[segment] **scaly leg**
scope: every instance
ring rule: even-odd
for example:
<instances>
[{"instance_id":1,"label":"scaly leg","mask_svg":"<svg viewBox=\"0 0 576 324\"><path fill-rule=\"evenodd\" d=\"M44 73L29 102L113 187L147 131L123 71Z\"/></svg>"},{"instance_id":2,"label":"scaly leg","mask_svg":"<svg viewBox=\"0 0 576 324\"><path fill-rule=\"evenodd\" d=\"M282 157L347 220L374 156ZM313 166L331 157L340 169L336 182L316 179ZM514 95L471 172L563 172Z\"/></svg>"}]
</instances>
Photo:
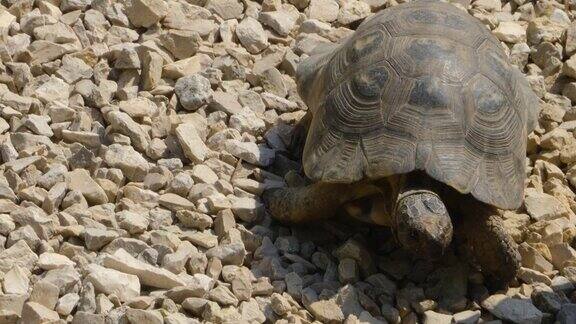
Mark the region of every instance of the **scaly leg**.
<instances>
[{"instance_id":1,"label":"scaly leg","mask_svg":"<svg viewBox=\"0 0 576 324\"><path fill-rule=\"evenodd\" d=\"M263 197L264 202L268 210L273 217L278 220L285 223L300 223L317 220L325 219L334 216L344 203L377 192L377 188L368 184L358 183L348 184L315 183L304 187L291 187L275 189L271 189L264 192Z\"/></svg>"},{"instance_id":2,"label":"scaly leg","mask_svg":"<svg viewBox=\"0 0 576 324\"><path fill-rule=\"evenodd\" d=\"M492 288L498 289L503 287L511 281L516 275L520 267L520 257L516 243L506 231L502 219L499 215L495 207L489 205L478 201L469 195L465 195L452 194L460 197L452 200L457 204L450 204L456 208L460 215L459 221L456 227L457 239L458 245L471 255L479 266L484 274L488 284Z\"/></svg>"}]
</instances>

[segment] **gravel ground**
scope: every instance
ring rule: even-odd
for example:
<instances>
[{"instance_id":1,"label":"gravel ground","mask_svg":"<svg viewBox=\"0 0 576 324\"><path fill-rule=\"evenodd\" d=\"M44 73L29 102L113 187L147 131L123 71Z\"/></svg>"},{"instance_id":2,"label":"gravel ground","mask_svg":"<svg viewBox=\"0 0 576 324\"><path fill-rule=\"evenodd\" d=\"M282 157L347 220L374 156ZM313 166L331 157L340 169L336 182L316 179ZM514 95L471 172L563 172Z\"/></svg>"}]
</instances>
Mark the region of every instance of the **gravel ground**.
<instances>
[{"instance_id":1,"label":"gravel ground","mask_svg":"<svg viewBox=\"0 0 576 324\"><path fill-rule=\"evenodd\" d=\"M520 210L501 212L508 229L519 244L523 268L506 291L488 291L481 275L455 248L436 264L420 261L398 248L389 231L341 217L312 226L286 227L272 221L259 198L264 189L303 183L299 162L291 160L285 152L293 125L307 110L296 92L294 76L298 63L320 43L335 42L350 34L366 16L398 3L393 0L242 0L0 0L0 268L1 278L0 323L109 323L157 324L203 323L576 323L576 193L576 110L571 103L576 100L576 2L479 0L454 2L490 28L541 99L539 127L530 135L526 162L529 166L525 204Z\"/></svg>"}]
</instances>

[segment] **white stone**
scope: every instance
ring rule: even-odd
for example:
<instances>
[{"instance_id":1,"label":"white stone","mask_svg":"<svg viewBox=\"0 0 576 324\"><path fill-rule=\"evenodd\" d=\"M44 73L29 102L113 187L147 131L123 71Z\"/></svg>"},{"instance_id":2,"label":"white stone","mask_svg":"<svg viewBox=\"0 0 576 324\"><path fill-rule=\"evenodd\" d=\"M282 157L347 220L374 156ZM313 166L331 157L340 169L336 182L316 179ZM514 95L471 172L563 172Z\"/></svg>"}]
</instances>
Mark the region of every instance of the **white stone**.
<instances>
[{"instance_id":1,"label":"white stone","mask_svg":"<svg viewBox=\"0 0 576 324\"><path fill-rule=\"evenodd\" d=\"M55 311L51 310L40 304L33 302L29 302L24 305L22 311L22 315L21 322L28 324L41 324L59 320L60 319L59 315Z\"/></svg>"},{"instance_id":2,"label":"white stone","mask_svg":"<svg viewBox=\"0 0 576 324\"><path fill-rule=\"evenodd\" d=\"M197 129L195 125L191 123L184 123L177 126L175 132L179 142L186 157L196 163L205 161L206 156L210 150L205 144L199 135Z\"/></svg>"},{"instance_id":3,"label":"white stone","mask_svg":"<svg viewBox=\"0 0 576 324\"><path fill-rule=\"evenodd\" d=\"M44 252L46 253L41 254L38 260L37 266L44 270L50 270L64 267L69 266L73 266L76 264L64 255L56 253Z\"/></svg>"},{"instance_id":4,"label":"white stone","mask_svg":"<svg viewBox=\"0 0 576 324\"><path fill-rule=\"evenodd\" d=\"M559 270L563 269L564 265L567 261L572 261L572 262L576 261L576 251L567 243L562 243L560 244L556 244L548 247L550 251L552 258L552 263L555 267L555 268Z\"/></svg>"},{"instance_id":5,"label":"white stone","mask_svg":"<svg viewBox=\"0 0 576 324\"><path fill-rule=\"evenodd\" d=\"M201 183L214 184L218 179L218 177L216 173L206 165L204 164L198 164L193 167L192 170L191 174L190 174L193 180L197 183Z\"/></svg>"},{"instance_id":6,"label":"white stone","mask_svg":"<svg viewBox=\"0 0 576 324\"><path fill-rule=\"evenodd\" d=\"M295 26L298 16L293 14L292 12L288 12L284 10L279 11L269 11L260 13L259 20L265 25L270 27L280 35L287 36Z\"/></svg>"},{"instance_id":7,"label":"white stone","mask_svg":"<svg viewBox=\"0 0 576 324\"><path fill-rule=\"evenodd\" d=\"M130 21L134 26L139 27L149 27L156 23L166 16L168 9L167 3L162 0L131 0L126 8L126 13Z\"/></svg>"},{"instance_id":8,"label":"white stone","mask_svg":"<svg viewBox=\"0 0 576 324\"><path fill-rule=\"evenodd\" d=\"M152 117L158 114L158 108L154 102L147 98L143 97L138 97L125 101L121 101L118 105L121 111L127 113L130 117L135 118L148 117Z\"/></svg>"},{"instance_id":9,"label":"white stone","mask_svg":"<svg viewBox=\"0 0 576 324\"><path fill-rule=\"evenodd\" d=\"M31 250L27 243L22 240L20 240L13 245L9 248L0 252L0 271L5 273L10 270L13 266L17 265L28 270L28 271L32 271L38 259L37 255Z\"/></svg>"},{"instance_id":10,"label":"white stone","mask_svg":"<svg viewBox=\"0 0 576 324\"><path fill-rule=\"evenodd\" d=\"M108 268L114 269L124 273L136 275L140 280L142 284L153 287L169 289L175 287L185 285L185 282L177 276L168 270L155 267L142 261L136 259L123 249L118 249L114 254L106 256L103 261L103 265Z\"/></svg>"},{"instance_id":11,"label":"white stone","mask_svg":"<svg viewBox=\"0 0 576 324\"><path fill-rule=\"evenodd\" d=\"M337 19L340 24L347 25L357 21L366 18L372 12L368 3L361 1L351 0L349 1L343 1L342 7L340 8Z\"/></svg>"},{"instance_id":12,"label":"white stone","mask_svg":"<svg viewBox=\"0 0 576 324\"><path fill-rule=\"evenodd\" d=\"M97 292L101 292L107 295L114 294L122 301L127 301L140 295L140 279L135 275L124 273L116 270L104 268L104 267L94 264L90 264L88 267L89 274L85 279L93 284Z\"/></svg>"},{"instance_id":13,"label":"white stone","mask_svg":"<svg viewBox=\"0 0 576 324\"><path fill-rule=\"evenodd\" d=\"M251 17L246 17L237 26L235 31L238 38L242 45L251 53L255 54L260 52L268 46L268 38L261 24L255 19Z\"/></svg>"},{"instance_id":14,"label":"white stone","mask_svg":"<svg viewBox=\"0 0 576 324\"><path fill-rule=\"evenodd\" d=\"M66 82L61 79L57 77L53 76L48 81L44 83L36 89L34 93L34 97L39 98L44 104L51 103L51 104L58 103L67 106L68 104L69 90L69 86Z\"/></svg>"},{"instance_id":15,"label":"white stone","mask_svg":"<svg viewBox=\"0 0 576 324\"><path fill-rule=\"evenodd\" d=\"M504 21L499 23L498 27L492 33L500 40L505 42L514 44L521 43L526 41L526 29L521 25L517 22L511 21Z\"/></svg>"},{"instance_id":16,"label":"white stone","mask_svg":"<svg viewBox=\"0 0 576 324\"><path fill-rule=\"evenodd\" d=\"M242 159L248 162L258 166L269 166L273 162L275 155L274 150L267 148L262 145L258 145L252 142L242 142L238 140L234 139L230 139L225 142L225 147L226 151L238 158Z\"/></svg>"},{"instance_id":17,"label":"white stone","mask_svg":"<svg viewBox=\"0 0 576 324\"><path fill-rule=\"evenodd\" d=\"M29 289L29 280L28 276L30 275L29 271L21 267L16 265L9 271L5 275L3 279L3 289L5 293L10 294L21 294L19 295L27 294Z\"/></svg>"},{"instance_id":18,"label":"white stone","mask_svg":"<svg viewBox=\"0 0 576 324\"><path fill-rule=\"evenodd\" d=\"M103 204L108 202L108 198L105 192L91 176L87 170L83 169L77 169L70 172L66 175L66 180L69 190L75 190L81 192L86 199L89 203L94 205Z\"/></svg>"},{"instance_id":19,"label":"white stone","mask_svg":"<svg viewBox=\"0 0 576 324\"><path fill-rule=\"evenodd\" d=\"M210 66L212 60L207 54L199 53L194 56L170 63L163 66L162 75L163 77L175 80L179 79L185 76L190 75L204 71L206 67Z\"/></svg>"},{"instance_id":20,"label":"white stone","mask_svg":"<svg viewBox=\"0 0 576 324\"><path fill-rule=\"evenodd\" d=\"M9 28L12 23L16 21L16 17L6 10L2 10L1 12L0 10L0 41L4 42L7 40L8 36Z\"/></svg>"},{"instance_id":21,"label":"white stone","mask_svg":"<svg viewBox=\"0 0 576 324\"><path fill-rule=\"evenodd\" d=\"M525 193L525 200L524 202L528 213L535 221L546 220L550 220L562 217L566 217L569 215L566 207L555 197L544 193L539 192L534 189L527 189Z\"/></svg>"},{"instance_id":22,"label":"white stone","mask_svg":"<svg viewBox=\"0 0 576 324\"><path fill-rule=\"evenodd\" d=\"M331 0L311 0L308 9L308 17L312 19L316 19L325 22L332 22L338 18L339 10L339 6L337 1Z\"/></svg>"},{"instance_id":23,"label":"white stone","mask_svg":"<svg viewBox=\"0 0 576 324\"><path fill-rule=\"evenodd\" d=\"M213 90L212 92L210 81L206 78L199 74L192 74L178 79L174 87L174 90L178 97L180 103L184 109L194 111L211 101L213 96Z\"/></svg>"},{"instance_id":24,"label":"white stone","mask_svg":"<svg viewBox=\"0 0 576 324\"><path fill-rule=\"evenodd\" d=\"M57 314L65 315L63 316L69 315L76 306L80 299L80 296L76 293L68 293L59 299L55 310L59 313Z\"/></svg>"},{"instance_id":25,"label":"white stone","mask_svg":"<svg viewBox=\"0 0 576 324\"><path fill-rule=\"evenodd\" d=\"M149 164L143 156L131 147L118 144L113 144L108 147L104 156L104 161L111 167L117 168L121 169L127 178L134 181L142 181L147 173L149 168Z\"/></svg>"}]
</instances>

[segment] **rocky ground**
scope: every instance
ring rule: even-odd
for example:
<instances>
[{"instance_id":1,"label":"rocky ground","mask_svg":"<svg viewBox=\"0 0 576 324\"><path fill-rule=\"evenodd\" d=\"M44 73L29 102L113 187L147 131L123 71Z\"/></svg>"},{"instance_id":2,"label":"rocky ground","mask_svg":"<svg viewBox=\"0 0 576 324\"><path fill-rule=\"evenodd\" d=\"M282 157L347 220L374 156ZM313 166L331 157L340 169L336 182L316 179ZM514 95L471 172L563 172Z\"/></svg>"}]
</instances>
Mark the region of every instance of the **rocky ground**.
<instances>
[{"instance_id":1,"label":"rocky ground","mask_svg":"<svg viewBox=\"0 0 576 324\"><path fill-rule=\"evenodd\" d=\"M529 139L526 205L515 212L502 212L509 230L520 246L523 266L516 281L506 291L488 291L481 274L452 252L436 264L418 261L397 247L388 231L342 218L306 227L284 227L269 219L259 197L264 189L302 183L298 163L284 155L292 126L306 110L296 92L294 74L299 61L319 43L335 42L352 32L359 22L380 9L398 4L393 0L265 0L261 2L229 0L0 0L0 248L1 291L0 298L0 323L167 323L416 323L555 323L576 323L576 199L576 107L576 23L576 2L479 0L454 4L483 21L496 35L541 99L540 125Z\"/></svg>"}]
</instances>

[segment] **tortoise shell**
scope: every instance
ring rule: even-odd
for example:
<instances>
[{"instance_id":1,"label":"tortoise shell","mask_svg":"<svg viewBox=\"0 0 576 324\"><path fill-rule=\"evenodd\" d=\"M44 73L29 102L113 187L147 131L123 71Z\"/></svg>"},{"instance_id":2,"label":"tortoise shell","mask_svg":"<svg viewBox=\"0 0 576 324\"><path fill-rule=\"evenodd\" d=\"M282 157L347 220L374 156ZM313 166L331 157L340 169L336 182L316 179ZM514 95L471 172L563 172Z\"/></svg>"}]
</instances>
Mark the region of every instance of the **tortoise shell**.
<instances>
[{"instance_id":1,"label":"tortoise shell","mask_svg":"<svg viewBox=\"0 0 576 324\"><path fill-rule=\"evenodd\" d=\"M314 181L350 183L366 179L374 179L420 170L464 194L471 193L476 199L500 208L512 209L521 206L525 179L525 159L527 135L536 127L538 100L521 73L510 64L499 42L480 21L452 5L439 2L412 2L384 10L362 23L354 33L340 44L320 50L302 62L297 73L299 91L313 116L304 149L303 162L305 174Z\"/></svg>"}]
</instances>

